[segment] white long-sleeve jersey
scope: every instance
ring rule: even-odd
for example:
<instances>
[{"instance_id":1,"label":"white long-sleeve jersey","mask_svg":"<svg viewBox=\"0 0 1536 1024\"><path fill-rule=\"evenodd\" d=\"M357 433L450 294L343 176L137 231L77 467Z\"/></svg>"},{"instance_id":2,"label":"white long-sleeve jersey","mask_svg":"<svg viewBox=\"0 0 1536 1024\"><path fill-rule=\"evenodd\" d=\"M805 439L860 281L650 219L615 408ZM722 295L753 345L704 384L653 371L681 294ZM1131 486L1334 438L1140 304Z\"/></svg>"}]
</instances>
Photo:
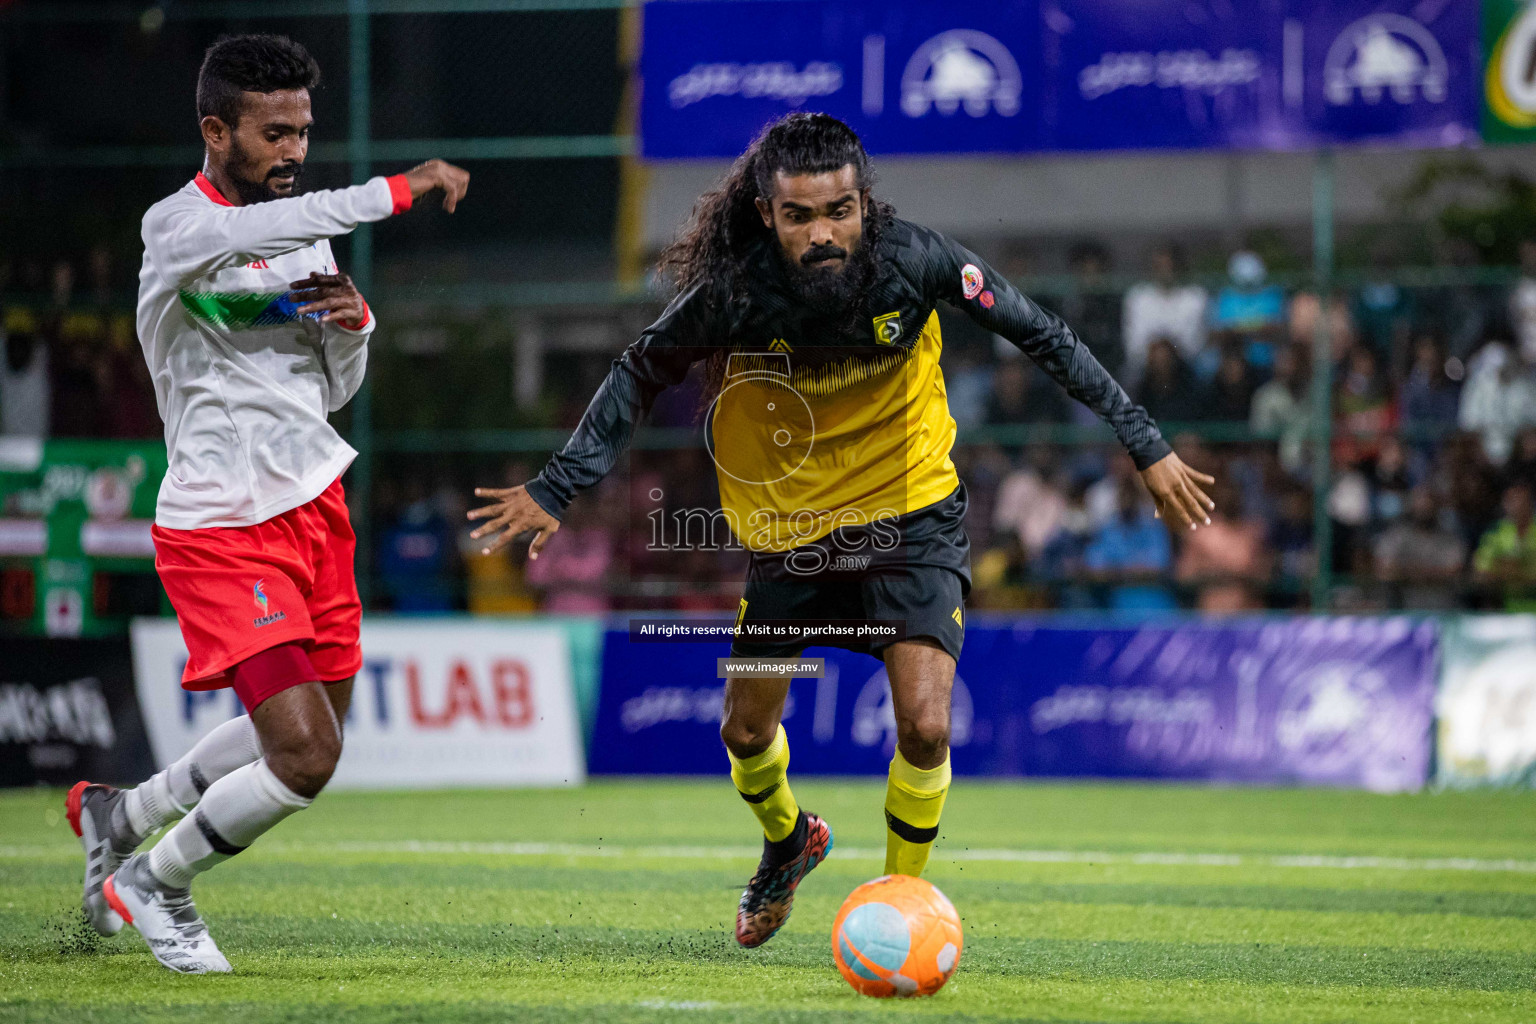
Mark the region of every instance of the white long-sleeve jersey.
<instances>
[{"instance_id":1,"label":"white long-sleeve jersey","mask_svg":"<svg viewBox=\"0 0 1536 1024\"><path fill-rule=\"evenodd\" d=\"M153 379L170 462L158 496L156 524L171 529L241 526L262 522L314 499L341 474L357 454L327 422L327 413L342 407L356 393L365 373L367 340L375 325L370 311L359 324L320 323L318 314L299 316L288 285L315 272L336 273L329 238L410 208L410 193L403 176L374 178L363 185L234 207L201 175L148 210L141 225L145 250L137 308L138 335Z\"/></svg>"}]
</instances>

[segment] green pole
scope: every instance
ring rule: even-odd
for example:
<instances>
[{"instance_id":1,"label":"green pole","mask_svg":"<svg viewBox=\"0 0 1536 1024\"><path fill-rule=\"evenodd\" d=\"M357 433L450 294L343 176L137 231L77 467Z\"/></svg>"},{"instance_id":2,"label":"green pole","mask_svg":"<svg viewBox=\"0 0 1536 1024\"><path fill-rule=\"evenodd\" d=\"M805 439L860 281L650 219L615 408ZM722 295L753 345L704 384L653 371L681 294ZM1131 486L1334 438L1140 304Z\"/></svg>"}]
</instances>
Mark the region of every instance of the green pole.
<instances>
[{"instance_id":1,"label":"green pole","mask_svg":"<svg viewBox=\"0 0 1536 1024\"><path fill-rule=\"evenodd\" d=\"M1314 251L1314 286L1319 298L1320 310L1313 340L1313 360L1311 406L1313 448L1312 467L1314 540L1317 561L1311 594L1314 613L1329 611L1332 583L1332 531L1328 505L1331 477L1331 439L1332 342L1328 312L1329 291L1334 273L1334 203L1335 181L1334 155L1329 149L1318 152L1314 165L1312 192Z\"/></svg>"},{"instance_id":2,"label":"green pole","mask_svg":"<svg viewBox=\"0 0 1536 1024\"><path fill-rule=\"evenodd\" d=\"M370 36L369 0L349 0L349 145L353 183L365 183L371 177ZM356 561L360 595L365 608L369 603L372 586L371 508L374 449L371 392L371 374L367 374L353 401L353 445L358 452L351 483L358 554ZM363 223L352 234L351 276L365 297L371 295L373 276L373 224Z\"/></svg>"}]
</instances>

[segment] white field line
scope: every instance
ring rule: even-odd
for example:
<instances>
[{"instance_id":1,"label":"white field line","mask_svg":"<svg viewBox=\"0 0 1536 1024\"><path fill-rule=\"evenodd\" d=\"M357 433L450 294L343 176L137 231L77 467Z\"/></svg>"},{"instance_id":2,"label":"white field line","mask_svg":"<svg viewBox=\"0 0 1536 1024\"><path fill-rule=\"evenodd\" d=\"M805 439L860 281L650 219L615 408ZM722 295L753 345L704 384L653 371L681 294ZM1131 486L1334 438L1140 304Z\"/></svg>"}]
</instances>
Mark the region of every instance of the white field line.
<instances>
[{"instance_id":1,"label":"white field line","mask_svg":"<svg viewBox=\"0 0 1536 1024\"><path fill-rule=\"evenodd\" d=\"M1024 850L989 848L940 849L934 853L935 860L956 862L1224 867L1254 866L1279 868L1536 873L1536 860L1456 858L1407 858L1362 856L1286 855L1167 852L1132 853L1099 851ZM514 857L549 857L714 860L756 860L762 851L757 846L617 845L521 842L458 842L402 840L398 841L276 842L260 845L262 850L287 854L460 855ZM77 856L72 846L40 845L0 845L0 859L50 859ZM884 849L837 846L835 852L840 859L884 860Z\"/></svg>"}]
</instances>

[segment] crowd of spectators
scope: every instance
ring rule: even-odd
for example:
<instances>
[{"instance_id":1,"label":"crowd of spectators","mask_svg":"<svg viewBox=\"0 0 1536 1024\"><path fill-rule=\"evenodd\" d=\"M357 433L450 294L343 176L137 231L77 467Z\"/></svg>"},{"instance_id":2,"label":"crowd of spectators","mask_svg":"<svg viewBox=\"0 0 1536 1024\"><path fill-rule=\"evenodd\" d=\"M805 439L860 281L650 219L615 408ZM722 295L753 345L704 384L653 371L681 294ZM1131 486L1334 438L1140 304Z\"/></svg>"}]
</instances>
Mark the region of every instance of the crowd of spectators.
<instances>
[{"instance_id":1,"label":"crowd of spectators","mask_svg":"<svg viewBox=\"0 0 1536 1024\"><path fill-rule=\"evenodd\" d=\"M1147 279L1127 289L1119 306L1065 299L1046 305L1088 318L1081 336L1102 338L1094 350L1169 433L1185 460L1218 476L1212 527L1168 541L1125 455L1091 448L1019 450L984 444L959 452L975 504L968 526L978 544L978 600L996 607L1070 607L1153 610L1191 607L1214 612L1308 605L1320 536L1329 537L1335 609L1522 606L1527 589L1536 595L1536 539L1528 531L1536 472L1536 245L1522 246L1521 276L1508 288L1458 284L1416 289L1398 287L1384 274L1360 287L1326 295L1274 285L1256 253L1233 253L1224 285L1213 291L1187 281L1172 248L1152 254ZM992 359L966 365L953 393L978 398L956 404L961 426L1088 422L1084 412L1009 346L997 345ZM1320 502L1314 493L1314 363L1326 352L1330 483ZM1101 255L1089 252L1079 260L1084 281L1100 272Z\"/></svg>"},{"instance_id":2,"label":"crowd of spectators","mask_svg":"<svg viewBox=\"0 0 1536 1024\"><path fill-rule=\"evenodd\" d=\"M150 376L137 340L131 305L124 304L115 275L116 265L108 248L98 246L82 261L25 261L16 265L0 259L0 434L29 437L145 439L161 437L163 432ZM77 266L85 267L83 288Z\"/></svg>"},{"instance_id":3,"label":"crowd of spectators","mask_svg":"<svg viewBox=\"0 0 1536 1024\"><path fill-rule=\"evenodd\" d=\"M1521 249L1521 274L1510 284L1399 285L1384 268L1358 285L1329 294L1276 284L1255 252L1233 252L1218 286L1196 283L1174 247L1150 253L1142 280L1118 289L1107 286L1108 251L1085 245L1071 255L1072 284L1037 296L1065 319L1168 432L1185 460L1218 476L1211 527L1175 537L1155 517L1128 458L1109 444L1021 443L997 426L1085 427L1097 421L1002 339L946 335L945 370L952 412L963 431L954 458L969 489L976 604L982 607L1237 611L1308 606L1322 537L1337 581L1329 601L1335 609L1513 607L1536 591L1536 534L1530 529L1536 480L1536 241ZM574 508L537 563L514 550L490 559L474 557L462 523L471 484L526 478L539 467L537 458L492 467L380 466L373 510L371 568L380 604L404 611L440 610L594 612L628 607L733 608L745 556L726 545L655 544L655 522L716 503L708 454L699 450L644 453ZM0 264L0 434L54 437L156 438L162 433L154 396L111 256L102 248L75 262ZM1327 361L1329 490L1313 493L1319 352ZM691 392L664 398L653 417L665 426L695 422L699 396ZM587 395L549 403L566 427Z\"/></svg>"}]
</instances>

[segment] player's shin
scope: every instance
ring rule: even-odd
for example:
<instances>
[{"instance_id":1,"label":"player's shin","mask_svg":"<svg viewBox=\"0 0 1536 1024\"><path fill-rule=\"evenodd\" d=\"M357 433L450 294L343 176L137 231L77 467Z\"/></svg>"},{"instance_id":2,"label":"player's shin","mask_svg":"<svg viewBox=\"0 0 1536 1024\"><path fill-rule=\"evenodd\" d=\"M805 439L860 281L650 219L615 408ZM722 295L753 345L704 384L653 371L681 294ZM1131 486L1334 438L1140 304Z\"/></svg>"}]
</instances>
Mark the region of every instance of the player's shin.
<instances>
[{"instance_id":1,"label":"player's shin","mask_svg":"<svg viewBox=\"0 0 1536 1024\"><path fill-rule=\"evenodd\" d=\"M887 851L885 873L919 876L925 867L938 832L938 827L951 779L951 765L947 749L943 762L933 769L919 769L910 764L898 748L890 765L885 807L887 827Z\"/></svg>"},{"instance_id":2,"label":"player's shin","mask_svg":"<svg viewBox=\"0 0 1536 1024\"><path fill-rule=\"evenodd\" d=\"M193 812L181 820L150 853L149 868L156 878L168 888L181 889L188 887L193 877L247 848L255 839L292 814L309 806L313 799L300 796L283 784L262 759L237 769L210 786Z\"/></svg>"},{"instance_id":3,"label":"player's shin","mask_svg":"<svg viewBox=\"0 0 1536 1024\"><path fill-rule=\"evenodd\" d=\"M732 781L761 824L768 841L779 842L791 836L801 812L787 781L789 749L784 728L779 724L774 739L768 748L759 754L743 759L729 753Z\"/></svg>"},{"instance_id":4,"label":"player's shin","mask_svg":"<svg viewBox=\"0 0 1536 1024\"><path fill-rule=\"evenodd\" d=\"M140 837L146 837L190 811L213 784L237 769L250 764L261 757L261 748L254 725L248 715L241 715L214 728L181 758L134 789L125 792L123 805L133 832Z\"/></svg>"}]
</instances>

